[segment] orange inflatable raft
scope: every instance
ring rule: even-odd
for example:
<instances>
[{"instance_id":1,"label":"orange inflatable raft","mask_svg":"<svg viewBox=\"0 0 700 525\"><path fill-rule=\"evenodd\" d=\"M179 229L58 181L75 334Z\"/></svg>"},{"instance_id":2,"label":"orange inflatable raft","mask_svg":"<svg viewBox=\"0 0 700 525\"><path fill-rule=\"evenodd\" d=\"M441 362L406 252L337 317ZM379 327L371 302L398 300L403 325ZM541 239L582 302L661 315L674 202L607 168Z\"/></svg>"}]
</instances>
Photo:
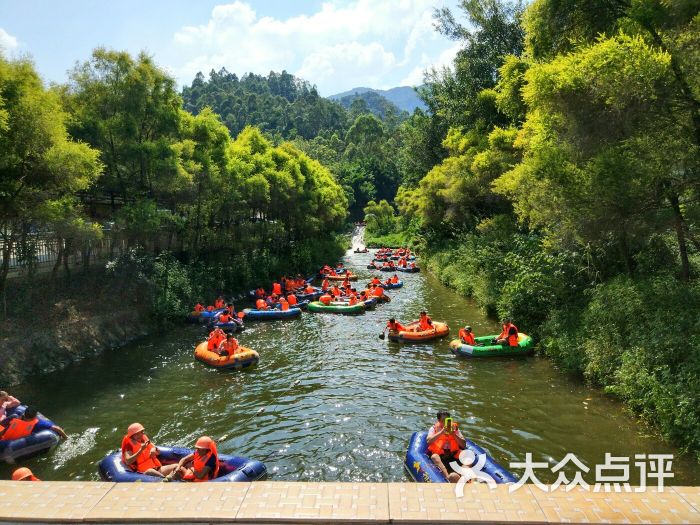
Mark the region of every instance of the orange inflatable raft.
<instances>
[{"instance_id":1,"label":"orange inflatable raft","mask_svg":"<svg viewBox=\"0 0 700 525\"><path fill-rule=\"evenodd\" d=\"M255 351L247 347L239 346L239 348L233 356L221 356L214 352L208 349L207 342L202 342L196 348L194 354L195 359L213 368L230 370L231 369L241 369L246 368L258 363L259 359L259 354Z\"/></svg>"},{"instance_id":2,"label":"orange inflatable raft","mask_svg":"<svg viewBox=\"0 0 700 525\"><path fill-rule=\"evenodd\" d=\"M413 322L406 326L407 330L398 332L394 331L390 331L388 335L390 341L405 343L416 343L429 341L447 336L449 333L449 328L447 324L440 322L433 321L433 329L422 331L414 331L418 326L418 322Z\"/></svg>"}]
</instances>

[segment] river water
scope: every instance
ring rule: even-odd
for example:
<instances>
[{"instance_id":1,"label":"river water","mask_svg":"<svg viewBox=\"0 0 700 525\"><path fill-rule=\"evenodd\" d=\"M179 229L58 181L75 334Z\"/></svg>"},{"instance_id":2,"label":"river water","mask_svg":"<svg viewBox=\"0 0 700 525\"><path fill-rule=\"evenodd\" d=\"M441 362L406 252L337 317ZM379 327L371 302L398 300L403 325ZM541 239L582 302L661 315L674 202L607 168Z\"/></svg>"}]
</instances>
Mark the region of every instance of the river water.
<instances>
[{"instance_id":1,"label":"river water","mask_svg":"<svg viewBox=\"0 0 700 525\"><path fill-rule=\"evenodd\" d=\"M26 462L42 480L97 480L97 461L119 445L127 426L136 420L144 424L154 444L191 446L198 436L208 434L218 441L220 452L249 456L266 462L271 479L309 481L408 481L402 463L411 432L431 426L437 409L448 408L466 435L489 450L499 462L523 461L527 452L552 467L570 451L592 471L583 477L592 482L596 464L603 463L605 452L624 457L653 453L675 454L671 484L700 485L699 465L647 432L624 412L621 405L555 368L548 359L533 357L470 360L453 356L448 349L449 338L430 344L405 346L378 339L389 316L405 322L415 319L420 309L427 309L434 319L447 322L454 334L467 321L478 335L494 333L500 329L471 303L445 287L429 274L403 274L404 288L388 292L394 300L358 317L305 313L297 320L249 324L238 339L260 353L260 364L243 372L218 372L193 361L193 349L206 335L202 327L189 325L77 363L60 372L37 376L13 389L12 393L40 410L64 428L70 437L50 453ZM367 279L372 274L364 269L371 255L348 253L344 261ZM539 480L553 482L557 476L549 469L536 470ZM0 466L0 476L8 478L12 467ZM638 482L637 470L631 462L631 481ZM568 465L569 479L576 469Z\"/></svg>"}]
</instances>

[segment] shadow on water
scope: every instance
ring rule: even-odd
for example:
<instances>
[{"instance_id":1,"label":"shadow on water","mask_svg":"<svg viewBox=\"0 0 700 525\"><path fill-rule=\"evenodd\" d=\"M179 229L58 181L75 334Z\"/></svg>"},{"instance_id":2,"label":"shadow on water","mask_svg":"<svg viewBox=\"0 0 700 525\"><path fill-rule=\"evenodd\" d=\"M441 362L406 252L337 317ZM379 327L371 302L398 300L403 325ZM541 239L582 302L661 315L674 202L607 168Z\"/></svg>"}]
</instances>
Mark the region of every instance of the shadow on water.
<instances>
[{"instance_id":1,"label":"shadow on water","mask_svg":"<svg viewBox=\"0 0 700 525\"><path fill-rule=\"evenodd\" d=\"M49 454L26 462L43 479L97 479L96 464L106 453L117 448L128 423L141 421L156 444L190 446L199 435L206 434L219 440L219 451L264 459L274 480L400 481L407 479L402 462L411 432L429 427L438 408L449 408L465 434L487 448L500 462L523 461L526 453L553 466L570 451L592 469L609 452L617 456L632 456L636 453L675 453L653 436L644 435L634 420L626 416L619 404L556 370L549 360L536 357L473 360L453 357L448 346L461 324L470 323L478 334L495 333L499 328L476 307L424 273L401 275L405 287L389 292L393 301L357 317L305 313L297 320L250 324L239 336L241 343L257 350L262 358L256 367L240 373L223 373L202 366L192 358L194 346L205 337L202 328L190 325L77 363L60 372L38 376L13 390L20 399L37 407L67 430L71 438ZM433 344L401 345L378 339L389 316L407 322L416 318L420 309L427 309L435 319L449 323L452 335ZM700 484L700 473L691 458L677 457L674 463L675 484ZM360 285L373 275L364 268L372 255L349 253L344 261L361 275ZM546 469L539 478L551 482L557 477ZM11 466L3 466L0 476L9 477Z\"/></svg>"}]
</instances>

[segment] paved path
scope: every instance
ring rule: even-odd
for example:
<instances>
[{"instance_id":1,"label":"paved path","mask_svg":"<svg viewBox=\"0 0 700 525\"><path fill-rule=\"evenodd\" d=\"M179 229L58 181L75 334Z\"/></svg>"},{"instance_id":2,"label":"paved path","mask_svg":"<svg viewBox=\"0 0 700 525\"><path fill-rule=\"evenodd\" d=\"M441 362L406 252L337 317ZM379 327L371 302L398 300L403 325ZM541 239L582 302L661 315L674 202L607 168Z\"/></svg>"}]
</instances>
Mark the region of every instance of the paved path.
<instances>
[{"instance_id":1,"label":"paved path","mask_svg":"<svg viewBox=\"0 0 700 525\"><path fill-rule=\"evenodd\" d=\"M467 485L463 498L457 498L453 486L445 484L389 483L320 483L278 482L186 484L178 483L136 483L122 484L91 482L44 482L38 483L2 481L0 485L0 523L61 523L70 522L93 523L219 523L223 522L268 524L279 523L343 524L498 523L514 522L532 524L569 523L600 523L653 524L700 523L700 487L668 487L662 494L651 488L643 493L597 493L580 490L544 492L532 485L527 485L511 493L506 485L492 490L485 485Z\"/></svg>"}]
</instances>

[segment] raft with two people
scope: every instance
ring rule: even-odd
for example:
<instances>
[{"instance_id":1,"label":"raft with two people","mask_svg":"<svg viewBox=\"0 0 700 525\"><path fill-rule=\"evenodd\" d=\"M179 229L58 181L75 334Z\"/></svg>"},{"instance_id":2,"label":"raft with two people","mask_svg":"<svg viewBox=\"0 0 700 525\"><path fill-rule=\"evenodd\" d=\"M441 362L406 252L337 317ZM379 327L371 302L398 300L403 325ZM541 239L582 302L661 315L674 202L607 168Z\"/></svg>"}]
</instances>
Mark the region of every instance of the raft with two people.
<instances>
[{"instance_id":1,"label":"raft with two people","mask_svg":"<svg viewBox=\"0 0 700 525\"><path fill-rule=\"evenodd\" d=\"M129 426L127 433L122 440L121 449L104 457L97 466L102 480L113 482L152 482L175 481L210 482L252 482L263 478L268 471L262 462L244 457L222 454L218 453L215 441L207 436L203 436L196 440L195 449L180 447L156 447L145 434L143 424L134 423Z\"/></svg>"},{"instance_id":2,"label":"raft with two people","mask_svg":"<svg viewBox=\"0 0 700 525\"><path fill-rule=\"evenodd\" d=\"M447 324L442 322L432 321L432 327L427 329L420 329L420 325L419 321L415 321L404 327L404 330L395 331L391 329L388 334L388 339L393 342L404 343L419 343L438 339L449 335L449 328Z\"/></svg>"},{"instance_id":3,"label":"raft with two people","mask_svg":"<svg viewBox=\"0 0 700 525\"><path fill-rule=\"evenodd\" d=\"M523 333L518 333L518 338L517 345L513 346L506 344L497 344L493 342L498 336L496 335L483 336L475 338L475 345L466 344L461 339L456 339L450 342L450 349L454 355L469 357L483 357L506 356L523 355L532 351L534 347L533 339L528 335Z\"/></svg>"},{"instance_id":4,"label":"raft with two people","mask_svg":"<svg viewBox=\"0 0 700 525\"><path fill-rule=\"evenodd\" d=\"M19 459L31 457L48 451L59 444L61 436L52 428L57 428L53 422L37 411L35 417L28 420L22 419L27 409L27 405L20 405L7 410L2 428L7 429L0 442L0 460L9 463L14 463Z\"/></svg>"},{"instance_id":5,"label":"raft with two people","mask_svg":"<svg viewBox=\"0 0 700 525\"><path fill-rule=\"evenodd\" d=\"M448 481L443 474L431 459L428 449L427 441L428 431L414 432L410 439L405 460L405 466L410 475L416 482L437 483L447 483ZM466 439L466 451L477 461L471 468L464 465L463 469L468 472L470 470L474 473L477 480L486 481L488 476L497 484L517 483L517 479L507 470L499 464L489 455L487 451L469 439Z\"/></svg>"},{"instance_id":6,"label":"raft with two people","mask_svg":"<svg viewBox=\"0 0 700 525\"><path fill-rule=\"evenodd\" d=\"M241 370L253 366L259 362L259 355L256 351L240 345L233 355L227 355L223 356L208 348L208 344L206 341L201 343L195 348L194 355L196 360L210 367L222 370Z\"/></svg>"},{"instance_id":7,"label":"raft with two people","mask_svg":"<svg viewBox=\"0 0 700 525\"><path fill-rule=\"evenodd\" d=\"M265 310L261 309L247 308L242 311L244 315L244 320L259 321L266 321L295 318L300 316L302 312L301 308L297 306L291 307L285 310L279 309L269 309Z\"/></svg>"}]
</instances>

